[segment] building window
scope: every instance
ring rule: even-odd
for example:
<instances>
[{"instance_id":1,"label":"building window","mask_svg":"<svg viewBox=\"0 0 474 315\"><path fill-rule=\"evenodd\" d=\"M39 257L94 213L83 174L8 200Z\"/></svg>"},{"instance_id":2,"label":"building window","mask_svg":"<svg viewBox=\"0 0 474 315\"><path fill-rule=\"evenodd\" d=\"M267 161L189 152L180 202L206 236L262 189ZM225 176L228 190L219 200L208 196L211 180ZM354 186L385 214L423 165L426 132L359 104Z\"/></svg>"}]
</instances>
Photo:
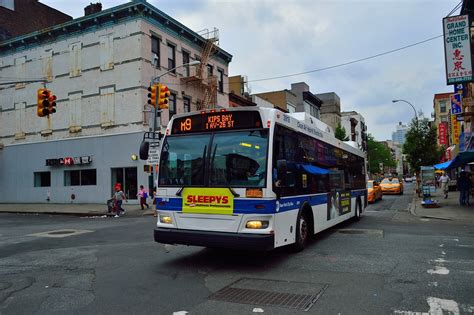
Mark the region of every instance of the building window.
<instances>
[{"instance_id":1,"label":"building window","mask_svg":"<svg viewBox=\"0 0 474 315\"><path fill-rule=\"evenodd\" d=\"M442 101L438 104L440 104L440 113L446 113L446 102L444 101Z\"/></svg>"},{"instance_id":2,"label":"building window","mask_svg":"<svg viewBox=\"0 0 474 315\"><path fill-rule=\"evenodd\" d=\"M34 172L34 187L50 187L51 185L51 172Z\"/></svg>"},{"instance_id":3,"label":"building window","mask_svg":"<svg viewBox=\"0 0 474 315\"><path fill-rule=\"evenodd\" d=\"M176 94L174 93L170 93L169 102L169 116L170 118L174 115L176 114Z\"/></svg>"},{"instance_id":4,"label":"building window","mask_svg":"<svg viewBox=\"0 0 474 315\"><path fill-rule=\"evenodd\" d=\"M186 97L183 97L183 104L184 112L187 113L185 112L190 112L190 108L191 102L190 98Z\"/></svg>"},{"instance_id":5,"label":"building window","mask_svg":"<svg viewBox=\"0 0 474 315\"><path fill-rule=\"evenodd\" d=\"M209 78L213 76L213 66L208 64L207 67L207 77Z\"/></svg>"},{"instance_id":6,"label":"building window","mask_svg":"<svg viewBox=\"0 0 474 315\"><path fill-rule=\"evenodd\" d=\"M151 39L151 44L152 60L152 64L157 68L161 67L160 66L160 47L159 38L154 36L152 36Z\"/></svg>"},{"instance_id":7,"label":"building window","mask_svg":"<svg viewBox=\"0 0 474 315\"><path fill-rule=\"evenodd\" d=\"M216 70L218 71L218 92L223 93L223 83L224 75L224 71L220 69Z\"/></svg>"},{"instance_id":8,"label":"building window","mask_svg":"<svg viewBox=\"0 0 474 315\"><path fill-rule=\"evenodd\" d=\"M292 113L296 112L296 106L292 104L288 103L287 104L287 109L289 113Z\"/></svg>"},{"instance_id":9,"label":"building window","mask_svg":"<svg viewBox=\"0 0 474 315\"><path fill-rule=\"evenodd\" d=\"M170 72L175 73L175 69L176 65L175 60L175 46L168 44L168 70L173 70Z\"/></svg>"},{"instance_id":10,"label":"building window","mask_svg":"<svg viewBox=\"0 0 474 315\"><path fill-rule=\"evenodd\" d=\"M185 64L189 64L190 62L190 56L188 52L184 51L182 52L183 60L183 65ZM184 75L185 77L189 77L190 75L190 70L189 66L185 66L184 69Z\"/></svg>"},{"instance_id":11,"label":"building window","mask_svg":"<svg viewBox=\"0 0 474 315\"><path fill-rule=\"evenodd\" d=\"M93 185L97 185L96 174L96 169L88 169L86 170L78 170L64 171L64 186L80 186Z\"/></svg>"}]
</instances>

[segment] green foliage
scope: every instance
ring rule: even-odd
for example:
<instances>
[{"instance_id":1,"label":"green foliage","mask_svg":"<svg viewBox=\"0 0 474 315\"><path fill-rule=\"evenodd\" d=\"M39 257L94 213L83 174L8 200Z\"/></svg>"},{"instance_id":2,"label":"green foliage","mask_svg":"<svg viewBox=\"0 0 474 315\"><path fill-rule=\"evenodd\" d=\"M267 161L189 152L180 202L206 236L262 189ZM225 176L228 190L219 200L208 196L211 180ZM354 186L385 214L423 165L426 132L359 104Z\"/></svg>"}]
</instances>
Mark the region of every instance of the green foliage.
<instances>
[{"instance_id":1,"label":"green foliage","mask_svg":"<svg viewBox=\"0 0 474 315\"><path fill-rule=\"evenodd\" d=\"M335 131L335 137L340 140L343 141L348 141L349 139L348 135L347 137L346 135L346 131L344 127L343 128L339 122L338 124Z\"/></svg>"},{"instance_id":2,"label":"green foliage","mask_svg":"<svg viewBox=\"0 0 474 315\"><path fill-rule=\"evenodd\" d=\"M369 165L368 168L370 173L374 174L380 172L380 163L383 163L384 167L396 167L396 161L393 159L391 151L388 147L381 143L377 142L371 134L368 134L368 161Z\"/></svg>"},{"instance_id":3,"label":"green foliage","mask_svg":"<svg viewBox=\"0 0 474 315\"><path fill-rule=\"evenodd\" d=\"M439 163L444 150L437 145L437 131L436 127L431 125L426 117L422 120L417 122L416 119L413 119L407 132L405 142L403 146L403 153L407 155L407 160L413 170L414 169L418 174L421 166L430 166Z\"/></svg>"}]
</instances>

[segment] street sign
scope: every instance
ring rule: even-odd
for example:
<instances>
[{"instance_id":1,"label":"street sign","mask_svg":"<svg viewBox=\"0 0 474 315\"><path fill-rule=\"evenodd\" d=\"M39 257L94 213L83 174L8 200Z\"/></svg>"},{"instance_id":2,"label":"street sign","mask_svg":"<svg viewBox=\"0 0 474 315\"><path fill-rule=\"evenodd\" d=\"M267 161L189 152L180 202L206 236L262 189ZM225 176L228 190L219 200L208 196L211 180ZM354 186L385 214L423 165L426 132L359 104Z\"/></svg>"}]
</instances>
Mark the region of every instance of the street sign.
<instances>
[{"instance_id":1,"label":"street sign","mask_svg":"<svg viewBox=\"0 0 474 315\"><path fill-rule=\"evenodd\" d=\"M150 165L157 165L159 161L159 142L154 142L156 143L150 143L148 154L147 164Z\"/></svg>"}]
</instances>

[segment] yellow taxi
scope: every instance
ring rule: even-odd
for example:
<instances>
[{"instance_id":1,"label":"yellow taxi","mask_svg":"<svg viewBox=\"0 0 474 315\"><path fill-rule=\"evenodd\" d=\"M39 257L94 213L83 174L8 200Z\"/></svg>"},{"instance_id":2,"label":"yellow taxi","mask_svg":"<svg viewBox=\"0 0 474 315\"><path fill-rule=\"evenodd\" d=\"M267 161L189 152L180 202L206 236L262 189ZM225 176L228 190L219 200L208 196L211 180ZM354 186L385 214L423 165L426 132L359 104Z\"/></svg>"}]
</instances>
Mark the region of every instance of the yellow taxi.
<instances>
[{"instance_id":1,"label":"yellow taxi","mask_svg":"<svg viewBox=\"0 0 474 315\"><path fill-rule=\"evenodd\" d=\"M373 203L378 200L382 200L382 190L380 185L377 181L369 180L367 184L368 190L368 201L369 203Z\"/></svg>"},{"instance_id":2,"label":"yellow taxi","mask_svg":"<svg viewBox=\"0 0 474 315\"><path fill-rule=\"evenodd\" d=\"M393 177L395 178L384 178L381 182L380 184L382 191L383 194L403 194L403 182L397 178Z\"/></svg>"}]
</instances>

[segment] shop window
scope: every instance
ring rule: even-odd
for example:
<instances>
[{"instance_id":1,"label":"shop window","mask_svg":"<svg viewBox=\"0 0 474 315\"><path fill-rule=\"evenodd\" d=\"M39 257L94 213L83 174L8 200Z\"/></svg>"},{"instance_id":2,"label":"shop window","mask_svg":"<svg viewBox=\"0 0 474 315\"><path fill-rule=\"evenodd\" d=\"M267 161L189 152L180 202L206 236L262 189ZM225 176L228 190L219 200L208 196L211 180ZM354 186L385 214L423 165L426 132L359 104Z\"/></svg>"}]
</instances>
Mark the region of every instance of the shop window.
<instances>
[{"instance_id":1,"label":"shop window","mask_svg":"<svg viewBox=\"0 0 474 315\"><path fill-rule=\"evenodd\" d=\"M121 185L122 189L126 195L128 199L137 199L138 187L137 171L137 167L127 167L125 168L112 168L111 171L112 178L111 183L111 194L115 193L114 186L118 183Z\"/></svg>"},{"instance_id":2,"label":"shop window","mask_svg":"<svg viewBox=\"0 0 474 315\"><path fill-rule=\"evenodd\" d=\"M51 185L51 172L34 172L34 187L50 187Z\"/></svg>"},{"instance_id":3,"label":"shop window","mask_svg":"<svg viewBox=\"0 0 474 315\"><path fill-rule=\"evenodd\" d=\"M88 169L84 170L78 170L64 171L64 186L78 186L97 185L96 170L97 169Z\"/></svg>"}]
</instances>

